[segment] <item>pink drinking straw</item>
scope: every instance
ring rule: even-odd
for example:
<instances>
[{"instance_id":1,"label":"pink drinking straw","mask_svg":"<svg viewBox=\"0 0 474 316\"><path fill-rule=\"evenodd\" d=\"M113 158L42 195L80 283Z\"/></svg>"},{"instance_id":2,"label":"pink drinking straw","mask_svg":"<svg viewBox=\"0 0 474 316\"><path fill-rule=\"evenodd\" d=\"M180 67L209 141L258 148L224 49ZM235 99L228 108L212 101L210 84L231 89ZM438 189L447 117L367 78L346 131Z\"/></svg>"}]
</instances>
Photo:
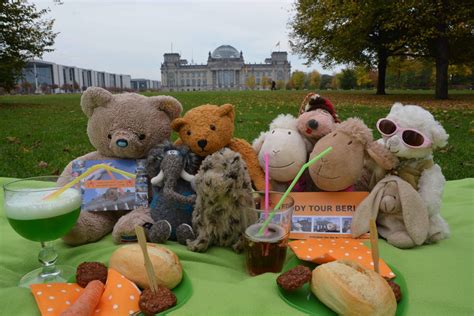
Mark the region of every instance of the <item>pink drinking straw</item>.
<instances>
[{"instance_id":1,"label":"pink drinking straw","mask_svg":"<svg viewBox=\"0 0 474 316\"><path fill-rule=\"evenodd\" d=\"M269 155L268 153L264 153L265 173L265 203L264 207L265 213L265 220L268 216L269 208ZM268 234L268 230L266 230L265 233L266 236Z\"/></svg>"}]
</instances>

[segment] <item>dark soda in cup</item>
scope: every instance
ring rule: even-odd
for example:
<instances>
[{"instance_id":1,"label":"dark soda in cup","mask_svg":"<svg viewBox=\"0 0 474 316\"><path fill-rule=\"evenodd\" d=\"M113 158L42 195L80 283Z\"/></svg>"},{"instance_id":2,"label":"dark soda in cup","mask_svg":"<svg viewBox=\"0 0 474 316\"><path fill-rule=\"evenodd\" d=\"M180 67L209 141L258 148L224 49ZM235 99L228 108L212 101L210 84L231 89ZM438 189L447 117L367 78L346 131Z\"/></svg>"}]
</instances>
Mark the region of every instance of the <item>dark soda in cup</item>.
<instances>
[{"instance_id":1,"label":"dark soda in cup","mask_svg":"<svg viewBox=\"0 0 474 316\"><path fill-rule=\"evenodd\" d=\"M245 236L246 260L246 264L248 273L253 276L268 272L274 272L276 273L281 271L286 257L286 252L288 240L288 234L283 227L276 224L271 223L268 225L267 232L260 236L259 237L258 232L262 226L261 222L250 226L246 229Z\"/></svg>"}]
</instances>

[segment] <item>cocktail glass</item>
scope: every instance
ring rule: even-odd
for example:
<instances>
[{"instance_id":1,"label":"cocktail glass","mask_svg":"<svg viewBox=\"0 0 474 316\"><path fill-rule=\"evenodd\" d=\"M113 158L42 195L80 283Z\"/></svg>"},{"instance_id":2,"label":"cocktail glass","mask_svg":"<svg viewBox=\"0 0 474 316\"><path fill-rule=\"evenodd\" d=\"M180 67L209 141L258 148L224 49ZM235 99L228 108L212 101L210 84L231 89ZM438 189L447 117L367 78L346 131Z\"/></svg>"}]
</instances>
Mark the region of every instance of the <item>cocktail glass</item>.
<instances>
[{"instance_id":1,"label":"cocktail glass","mask_svg":"<svg viewBox=\"0 0 474 316\"><path fill-rule=\"evenodd\" d=\"M20 235L28 240L40 242L41 248L38 258L43 266L28 273L21 278L18 286L27 287L32 284L41 283L66 282L76 273L74 267L59 265L55 265L58 255L51 242L61 237L71 230L79 217L81 204L81 193L79 188L70 188L54 198L45 198L51 193L61 188L57 183L58 176L45 176L16 180L4 185L4 208L6 216L12 228Z\"/></svg>"}]
</instances>

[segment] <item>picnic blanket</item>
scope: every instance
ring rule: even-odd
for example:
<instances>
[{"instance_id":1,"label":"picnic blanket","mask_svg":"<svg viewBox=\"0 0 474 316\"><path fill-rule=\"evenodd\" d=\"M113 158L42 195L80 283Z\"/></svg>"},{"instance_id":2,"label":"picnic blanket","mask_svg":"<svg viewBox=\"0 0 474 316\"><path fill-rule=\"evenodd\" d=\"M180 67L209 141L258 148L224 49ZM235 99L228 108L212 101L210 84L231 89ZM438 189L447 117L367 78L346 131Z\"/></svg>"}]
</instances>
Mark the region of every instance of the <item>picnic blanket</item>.
<instances>
[{"instance_id":1,"label":"picnic blanket","mask_svg":"<svg viewBox=\"0 0 474 316\"><path fill-rule=\"evenodd\" d=\"M442 213L451 227L452 237L437 244L406 250L398 249L381 240L379 244L381 257L390 265L394 266L405 278L409 292L408 297L407 315L474 315L474 220L474 178L447 182L443 202ZM278 295L275 279L277 275L270 273L251 278L246 272L244 265L244 256L235 254L229 249L214 247L203 254L190 252L183 246L172 242L165 244L178 255L184 268L192 283L193 293L185 305L170 314L175 315L303 315L288 305ZM27 272L39 267L37 257L40 245L22 238L13 231L5 217L3 207L3 191L0 189L0 315L40 315L33 297L28 289L16 287L18 280ZM69 247L59 240L54 243L59 253L58 263L75 266L84 261L101 261L107 263L110 255L118 246L113 243L110 235L98 242L77 247ZM0 186L12 179L0 178ZM287 261L295 255L289 251Z\"/></svg>"}]
</instances>

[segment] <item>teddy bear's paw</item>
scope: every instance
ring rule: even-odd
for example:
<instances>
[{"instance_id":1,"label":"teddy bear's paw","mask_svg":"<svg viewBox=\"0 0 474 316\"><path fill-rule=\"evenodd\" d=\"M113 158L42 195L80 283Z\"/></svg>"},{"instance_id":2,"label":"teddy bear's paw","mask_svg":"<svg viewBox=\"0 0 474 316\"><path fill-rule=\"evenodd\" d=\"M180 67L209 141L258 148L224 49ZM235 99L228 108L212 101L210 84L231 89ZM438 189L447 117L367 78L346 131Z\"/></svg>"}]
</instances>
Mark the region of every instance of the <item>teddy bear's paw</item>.
<instances>
[{"instance_id":1,"label":"teddy bear's paw","mask_svg":"<svg viewBox=\"0 0 474 316\"><path fill-rule=\"evenodd\" d=\"M183 223L184 224L179 225L176 230L176 234L177 240L180 244L185 245L187 244L187 240L193 240L196 238L193 230L191 226L187 224Z\"/></svg>"},{"instance_id":2,"label":"teddy bear's paw","mask_svg":"<svg viewBox=\"0 0 474 316\"><path fill-rule=\"evenodd\" d=\"M170 237L171 236L172 228L171 224L167 221L165 220L161 220L152 225L148 231L147 235L150 241L150 242L157 243L163 243L167 241Z\"/></svg>"},{"instance_id":3,"label":"teddy bear's paw","mask_svg":"<svg viewBox=\"0 0 474 316\"><path fill-rule=\"evenodd\" d=\"M207 249L209 245L209 241L207 239L201 238L199 238L192 241L191 240L187 240L187 247L190 251L197 252L205 252Z\"/></svg>"}]
</instances>

